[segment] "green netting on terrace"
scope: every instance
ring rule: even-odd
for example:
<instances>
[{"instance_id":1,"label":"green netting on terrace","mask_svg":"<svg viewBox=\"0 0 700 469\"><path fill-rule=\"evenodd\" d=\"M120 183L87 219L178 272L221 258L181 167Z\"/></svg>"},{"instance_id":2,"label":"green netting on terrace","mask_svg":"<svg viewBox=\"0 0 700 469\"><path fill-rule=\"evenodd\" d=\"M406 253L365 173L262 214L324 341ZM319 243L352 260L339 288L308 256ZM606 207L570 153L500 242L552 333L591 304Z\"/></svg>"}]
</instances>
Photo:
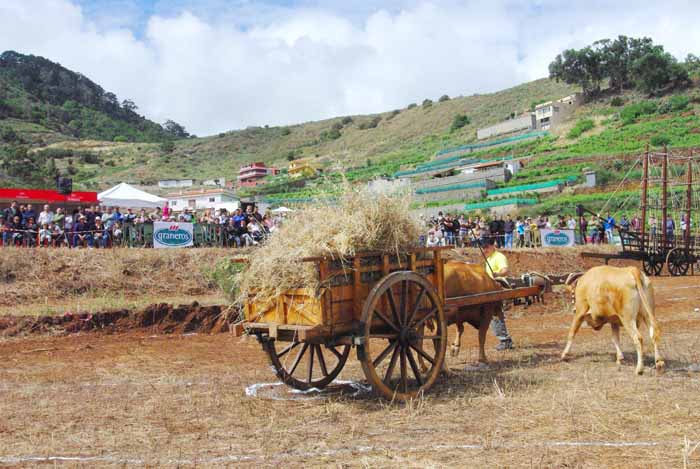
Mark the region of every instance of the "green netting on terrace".
<instances>
[{"instance_id":1,"label":"green netting on terrace","mask_svg":"<svg viewBox=\"0 0 700 469\"><path fill-rule=\"evenodd\" d=\"M488 190L486 195L497 195L518 192L524 192L537 190L556 186L560 184L563 184L567 181L564 179L558 179L556 180L548 181L537 183L528 184L508 187L497 189Z\"/></svg>"},{"instance_id":2,"label":"green netting on terrace","mask_svg":"<svg viewBox=\"0 0 700 469\"><path fill-rule=\"evenodd\" d=\"M418 170L425 170L443 166L448 166L454 163L465 164L471 164L479 162L481 160L473 158L469 159L458 156L456 157L452 157L440 160L435 160L417 165L416 168Z\"/></svg>"},{"instance_id":3,"label":"green netting on terrace","mask_svg":"<svg viewBox=\"0 0 700 469\"><path fill-rule=\"evenodd\" d=\"M541 137L549 134L549 131L538 131L534 132L531 132L524 134L508 137L487 142L473 144L469 144L457 147L448 148L435 153L438 156L458 151L470 151L482 149L497 145L515 142L532 138Z\"/></svg>"},{"instance_id":4,"label":"green netting on terrace","mask_svg":"<svg viewBox=\"0 0 700 469\"><path fill-rule=\"evenodd\" d=\"M414 192L417 194L423 194L436 193L457 190L462 190L478 188L486 188L486 181L479 181L481 182L469 183L454 184L443 186L434 187L432 188L418 189Z\"/></svg>"},{"instance_id":5,"label":"green netting on terrace","mask_svg":"<svg viewBox=\"0 0 700 469\"><path fill-rule=\"evenodd\" d=\"M477 210L500 206L515 204L522 205L533 205L537 203L537 199L525 198L511 198L507 199L497 200L492 201L466 204L463 210L468 211Z\"/></svg>"},{"instance_id":6,"label":"green netting on terrace","mask_svg":"<svg viewBox=\"0 0 700 469\"><path fill-rule=\"evenodd\" d=\"M401 177L417 175L428 172L440 170L445 170L461 166L477 163L481 160L475 159L454 158L450 158L443 161L435 161L417 166L416 169L410 170L399 171L394 174L395 177Z\"/></svg>"}]
</instances>

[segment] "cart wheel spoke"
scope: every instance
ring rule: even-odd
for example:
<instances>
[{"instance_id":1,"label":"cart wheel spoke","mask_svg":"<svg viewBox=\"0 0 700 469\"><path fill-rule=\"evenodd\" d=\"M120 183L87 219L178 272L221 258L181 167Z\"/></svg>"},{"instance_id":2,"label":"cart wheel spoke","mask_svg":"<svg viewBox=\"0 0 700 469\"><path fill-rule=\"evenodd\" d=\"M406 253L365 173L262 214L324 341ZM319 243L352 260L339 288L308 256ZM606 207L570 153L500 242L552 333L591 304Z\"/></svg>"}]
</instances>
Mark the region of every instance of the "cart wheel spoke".
<instances>
[{"instance_id":1,"label":"cart wheel spoke","mask_svg":"<svg viewBox=\"0 0 700 469\"><path fill-rule=\"evenodd\" d=\"M418 329L424 325L427 320L433 318L438 312L438 308L434 307L429 313L416 323L410 326L410 327L414 329Z\"/></svg>"},{"instance_id":2,"label":"cart wheel spoke","mask_svg":"<svg viewBox=\"0 0 700 469\"><path fill-rule=\"evenodd\" d=\"M387 289L386 294L390 308L392 312L392 316L397 324L400 324L399 314L396 305L392 290L391 291L391 288Z\"/></svg>"},{"instance_id":3,"label":"cart wheel spoke","mask_svg":"<svg viewBox=\"0 0 700 469\"><path fill-rule=\"evenodd\" d=\"M283 349L277 356L279 358L283 357L285 355L294 348L298 346L301 343L299 342L293 342L288 346Z\"/></svg>"},{"instance_id":4,"label":"cart wheel spoke","mask_svg":"<svg viewBox=\"0 0 700 469\"><path fill-rule=\"evenodd\" d=\"M309 353L310 353L308 361L307 380L308 383L311 383L313 380L313 368L315 352L315 345L311 345L309 349Z\"/></svg>"},{"instance_id":5,"label":"cart wheel spoke","mask_svg":"<svg viewBox=\"0 0 700 469\"><path fill-rule=\"evenodd\" d=\"M400 310L399 323L402 327L408 323L406 323L408 296L408 284L406 280L404 280L401 282Z\"/></svg>"},{"instance_id":6,"label":"cart wheel spoke","mask_svg":"<svg viewBox=\"0 0 700 469\"><path fill-rule=\"evenodd\" d=\"M430 357L428 354L418 347L410 343L410 347L417 353L422 357L433 365L435 365L435 361L434 357Z\"/></svg>"},{"instance_id":7,"label":"cart wheel spoke","mask_svg":"<svg viewBox=\"0 0 700 469\"><path fill-rule=\"evenodd\" d=\"M333 353L339 361L343 359L341 353L337 351L335 347L330 346L326 346L326 349Z\"/></svg>"},{"instance_id":8,"label":"cart wheel spoke","mask_svg":"<svg viewBox=\"0 0 700 469\"><path fill-rule=\"evenodd\" d=\"M289 375L293 375L307 349L309 344L305 342L303 346L300 350L297 354L297 355L289 371Z\"/></svg>"},{"instance_id":9,"label":"cart wheel spoke","mask_svg":"<svg viewBox=\"0 0 700 469\"><path fill-rule=\"evenodd\" d=\"M323 355L322 350L320 345L315 345L317 353L317 355L320 367L324 377L327 377L328 375L327 367L326 366L325 359Z\"/></svg>"},{"instance_id":10,"label":"cart wheel spoke","mask_svg":"<svg viewBox=\"0 0 700 469\"><path fill-rule=\"evenodd\" d=\"M408 380L407 377L407 366L406 353L406 349L402 346L400 349L400 368L401 378L400 382L401 392L406 393L408 388L407 383Z\"/></svg>"},{"instance_id":11,"label":"cart wheel spoke","mask_svg":"<svg viewBox=\"0 0 700 469\"><path fill-rule=\"evenodd\" d=\"M405 323L411 325L413 321L416 314L425 295L426 290L425 288L421 286L421 288L410 314Z\"/></svg>"},{"instance_id":12,"label":"cart wheel spoke","mask_svg":"<svg viewBox=\"0 0 700 469\"><path fill-rule=\"evenodd\" d=\"M422 386L423 382L422 377L414 357L409 347L406 351L406 353L407 357L412 370L418 384Z\"/></svg>"},{"instance_id":13,"label":"cart wheel spoke","mask_svg":"<svg viewBox=\"0 0 700 469\"><path fill-rule=\"evenodd\" d=\"M380 354L373 362L373 365L375 368L379 366L384 359L393 351L398 344L398 343L399 342L395 341L389 344Z\"/></svg>"},{"instance_id":14,"label":"cart wheel spoke","mask_svg":"<svg viewBox=\"0 0 700 469\"><path fill-rule=\"evenodd\" d=\"M374 312L380 318L388 325L393 329L398 332L400 330L399 329L396 324L392 321L383 313L375 309Z\"/></svg>"},{"instance_id":15,"label":"cart wheel spoke","mask_svg":"<svg viewBox=\"0 0 700 469\"><path fill-rule=\"evenodd\" d=\"M398 357L399 353L399 347L395 347L389 365L387 369L383 380L386 385L389 385Z\"/></svg>"}]
</instances>

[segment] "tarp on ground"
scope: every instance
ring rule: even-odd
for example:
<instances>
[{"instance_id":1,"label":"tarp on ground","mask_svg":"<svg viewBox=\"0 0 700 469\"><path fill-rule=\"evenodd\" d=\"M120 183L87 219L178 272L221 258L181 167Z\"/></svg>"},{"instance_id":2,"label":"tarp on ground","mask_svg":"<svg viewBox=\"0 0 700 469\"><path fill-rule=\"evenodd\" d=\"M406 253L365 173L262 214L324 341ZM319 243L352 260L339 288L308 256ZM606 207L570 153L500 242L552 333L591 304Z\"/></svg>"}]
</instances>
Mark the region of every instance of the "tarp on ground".
<instances>
[{"instance_id":1,"label":"tarp on ground","mask_svg":"<svg viewBox=\"0 0 700 469\"><path fill-rule=\"evenodd\" d=\"M108 206L115 206L131 208L154 208L164 206L167 200L136 188L126 183L122 183L97 195L101 204Z\"/></svg>"}]
</instances>

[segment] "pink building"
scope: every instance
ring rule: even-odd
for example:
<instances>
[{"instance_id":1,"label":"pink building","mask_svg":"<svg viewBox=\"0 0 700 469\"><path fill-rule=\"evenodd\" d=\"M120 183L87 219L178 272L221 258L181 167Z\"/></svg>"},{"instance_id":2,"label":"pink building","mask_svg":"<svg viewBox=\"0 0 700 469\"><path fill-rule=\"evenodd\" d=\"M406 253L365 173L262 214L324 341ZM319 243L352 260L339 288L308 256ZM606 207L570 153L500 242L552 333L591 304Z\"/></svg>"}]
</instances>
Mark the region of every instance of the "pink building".
<instances>
[{"instance_id":1,"label":"pink building","mask_svg":"<svg viewBox=\"0 0 700 469\"><path fill-rule=\"evenodd\" d=\"M240 168L238 178L239 185L242 187L253 187L259 184L263 183L262 179L269 175L276 175L280 171L276 168L268 167L262 162L256 162Z\"/></svg>"}]
</instances>

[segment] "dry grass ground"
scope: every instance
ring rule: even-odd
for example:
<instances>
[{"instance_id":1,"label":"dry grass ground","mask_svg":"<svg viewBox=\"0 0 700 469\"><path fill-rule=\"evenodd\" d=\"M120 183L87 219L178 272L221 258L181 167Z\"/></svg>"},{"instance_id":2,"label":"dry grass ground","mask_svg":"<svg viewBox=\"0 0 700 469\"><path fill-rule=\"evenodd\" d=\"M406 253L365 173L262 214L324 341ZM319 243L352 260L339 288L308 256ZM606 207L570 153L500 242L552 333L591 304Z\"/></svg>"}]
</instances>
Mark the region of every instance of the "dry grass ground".
<instances>
[{"instance_id":1,"label":"dry grass ground","mask_svg":"<svg viewBox=\"0 0 700 469\"><path fill-rule=\"evenodd\" d=\"M621 371L616 368L608 327L598 334L584 326L574 345L572 360L563 364L558 358L571 317L565 294L550 295L548 304L510 313L509 325L518 348L510 352L494 352L495 339L490 335L487 344L491 367L480 371L463 369L476 361L476 333L467 334L461 356L450 361L451 376L440 381L425 398L408 404L388 403L348 387L322 394L293 394L278 386L260 388L256 396L245 396L247 386L275 381L257 344L253 339L238 339L228 335L153 336L148 333L113 335L90 334L3 340L0 344L0 464L63 463L85 467L135 465L167 466L348 467L692 467L700 465L700 449L692 450L700 439L699 367L700 297L696 278L663 278L656 280L657 313L664 331L664 349L669 371L656 377L649 356L645 376L635 377L633 347L628 337L622 338L626 359ZM363 376L353 353L340 379L360 381Z\"/></svg>"},{"instance_id":2,"label":"dry grass ground","mask_svg":"<svg viewBox=\"0 0 700 469\"><path fill-rule=\"evenodd\" d=\"M50 311L56 312L75 311L93 311L111 308L136 306L163 301L188 303L194 300L209 303L224 300L210 274L217 262L238 253L230 250L214 249L164 250L144 249L77 250L59 249L24 249L4 248L0 256L0 314L46 314Z\"/></svg>"}]
</instances>

